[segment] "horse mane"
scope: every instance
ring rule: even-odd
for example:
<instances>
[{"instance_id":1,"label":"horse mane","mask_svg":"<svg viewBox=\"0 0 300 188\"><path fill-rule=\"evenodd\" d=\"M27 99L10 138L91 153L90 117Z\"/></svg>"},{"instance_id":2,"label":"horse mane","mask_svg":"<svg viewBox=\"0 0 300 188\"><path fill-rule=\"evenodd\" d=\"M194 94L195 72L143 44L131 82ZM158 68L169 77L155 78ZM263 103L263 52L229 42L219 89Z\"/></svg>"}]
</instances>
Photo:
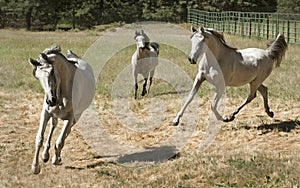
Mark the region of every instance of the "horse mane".
<instances>
[{"instance_id":1,"label":"horse mane","mask_svg":"<svg viewBox=\"0 0 300 188\"><path fill-rule=\"evenodd\" d=\"M67 59L61 52L61 47L59 45L55 44L51 46L50 47L45 49L43 52L44 53L47 55L52 54L56 54L60 55L68 62L74 65L78 62L74 61L72 61Z\"/></svg>"},{"instance_id":2,"label":"horse mane","mask_svg":"<svg viewBox=\"0 0 300 188\"><path fill-rule=\"evenodd\" d=\"M283 34L279 34L275 40L272 43L268 44L268 48L266 50L268 51L270 58L274 61L276 62L275 67L279 67L282 60L283 55L284 57L285 51L286 51L288 46L285 40L285 38Z\"/></svg>"},{"instance_id":3,"label":"horse mane","mask_svg":"<svg viewBox=\"0 0 300 188\"><path fill-rule=\"evenodd\" d=\"M223 33L220 32L214 29L210 28L206 28L207 31L209 32L218 39L221 43L222 44L226 47L233 50L237 50L237 48L229 46L226 42L224 37Z\"/></svg>"}]
</instances>

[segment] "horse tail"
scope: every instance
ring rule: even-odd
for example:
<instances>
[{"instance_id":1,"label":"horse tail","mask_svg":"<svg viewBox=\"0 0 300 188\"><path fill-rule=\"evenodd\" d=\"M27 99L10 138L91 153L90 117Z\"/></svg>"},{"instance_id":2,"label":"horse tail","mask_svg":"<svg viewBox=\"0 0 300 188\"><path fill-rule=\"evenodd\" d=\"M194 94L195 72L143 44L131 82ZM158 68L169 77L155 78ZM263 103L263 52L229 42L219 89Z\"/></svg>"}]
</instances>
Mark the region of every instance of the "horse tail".
<instances>
[{"instance_id":1,"label":"horse tail","mask_svg":"<svg viewBox=\"0 0 300 188\"><path fill-rule=\"evenodd\" d=\"M151 42L150 45L153 49L154 48L157 53L158 56L159 52L159 44L155 42Z\"/></svg>"},{"instance_id":2,"label":"horse tail","mask_svg":"<svg viewBox=\"0 0 300 188\"><path fill-rule=\"evenodd\" d=\"M285 38L283 34L279 34L275 40L275 41L268 45L267 51L269 56L275 63L275 67L279 67L283 57L286 51L288 46L285 40Z\"/></svg>"}]
</instances>

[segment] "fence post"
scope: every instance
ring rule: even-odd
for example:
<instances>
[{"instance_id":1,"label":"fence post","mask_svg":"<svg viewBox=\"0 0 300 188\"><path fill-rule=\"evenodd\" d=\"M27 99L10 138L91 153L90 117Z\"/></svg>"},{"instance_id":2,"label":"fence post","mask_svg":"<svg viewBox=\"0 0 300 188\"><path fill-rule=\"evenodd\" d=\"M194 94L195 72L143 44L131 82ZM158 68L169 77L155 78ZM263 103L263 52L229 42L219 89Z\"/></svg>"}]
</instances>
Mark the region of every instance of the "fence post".
<instances>
[{"instance_id":1,"label":"fence post","mask_svg":"<svg viewBox=\"0 0 300 188\"><path fill-rule=\"evenodd\" d=\"M269 39L269 15L267 15L267 39Z\"/></svg>"},{"instance_id":2,"label":"fence post","mask_svg":"<svg viewBox=\"0 0 300 188\"><path fill-rule=\"evenodd\" d=\"M295 19L294 24L294 43L297 43L297 22Z\"/></svg>"},{"instance_id":3,"label":"fence post","mask_svg":"<svg viewBox=\"0 0 300 188\"><path fill-rule=\"evenodd\" d=\"M288 18L287 27L287 42L290 43L290 21Z\"/></svg>"},{"instance_id":4,"label":"fence post","mask_svg":"<svg viewBox=\"0 0 300 188\"><path fill-rule=\"evenodd\" d=\"M258 38L260 38L260 31L261 33L260 23L261 19L260 18L260 14L259 13L257 14L258 18L258 22L257 20L258 26Z\"/></svg>"}]
</instances>

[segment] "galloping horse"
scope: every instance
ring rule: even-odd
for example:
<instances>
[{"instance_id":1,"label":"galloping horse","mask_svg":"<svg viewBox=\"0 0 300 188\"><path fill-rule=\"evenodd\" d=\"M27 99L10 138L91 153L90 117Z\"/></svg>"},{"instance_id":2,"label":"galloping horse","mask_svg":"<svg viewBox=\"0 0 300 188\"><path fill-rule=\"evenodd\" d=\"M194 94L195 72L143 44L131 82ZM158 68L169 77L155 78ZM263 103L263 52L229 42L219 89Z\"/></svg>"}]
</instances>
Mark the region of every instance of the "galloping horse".
<instances>
[{"instance_id":1,"label":"galloping horse","mask_svg":"<svg viewBox=\"0 0 300 188\"><path fill-rule=\"evenodd\" d=\"M151 84L152 86L152 80L154 75L155 69L158 64L159 45L158 44L154 42L150 43L149 37L144 32L142 29L141 32L136 31L134 39L136 40L136 44L137 48L135 52L132 56L131 62L132 64L133 76L135 88L134 96L135 94L135 100L137 97L137 93L138 87L137 78L138 74L142 74L144 81L142 93L141 95L144 96L147 92L146 88L148 77L150 77L149 80L150 84L149 82L148 92L149 94L150 89Z\"/></svg>"},{"instance_id":2,"label":"galloping horse","mask_svg":"<svg viewBox=\"0 0 300 188\"><path fill-rule=\"evenodd\" d=\"M256 96L257 89L263 97L265 111L271 118L275 115L270 109L268 103L268 96L267 87L262 84L265 79L269 76L273 68L273 64L275 63L275 67L279 67L279 66L287 48L287 44L282 34L278 35L273 43L272 42L266 50L255 48L249 48L241 50L238 50L227 45L222 34L215 30L202 27L198 29L191 27L192 34L191 38L192 46L191 52L188 59L194 65L203 53L203 56L199 63L199 69L191 91L185 103L173 121L173 125L178 125L181 117L188 105L190 103L200 87L203 81L207 80L210 83L215 86L215 92L213 101L211 107L217 119L226 122L233 121L235 117L244 106L252 101ZM248 82L250 86L250 93L246 99L228 118L221 116L217 110L217 105L224 91L226 86L241 86L247 84Z\"/></svg>"},{"instance_id":3,"label":"galloping horse","mask_svg":"<svg viewBox=\"0 0 300 188\"><path fill-rule=\"evenodd\" d=\"M39 128L36 137L36 148L32 164L32 172L36 174L40 173L39 156L39 152L44 140L44 133L48 122L51 118L51 125L47 139L44 146L44 150L42 158L45 163L49 160L49 151L51 138L54 130L58 122L58 118L63 119L63 126L60 134L56 141L54 149L55 151L52 161L53 165L61 165L61 158L60 154L65 142L65 140L71 131L72 126L77 122L84 110L88 108L94 96L95 88L95 81L92 69L88 64L70 51L68 51L68 59L60 53L61 51L60 46L55 45L44 50L36 60L30 58L29 62L33 65L33 76L38 79L45 93L43 107L41 112Z\"/></svg>"}]
</instances>

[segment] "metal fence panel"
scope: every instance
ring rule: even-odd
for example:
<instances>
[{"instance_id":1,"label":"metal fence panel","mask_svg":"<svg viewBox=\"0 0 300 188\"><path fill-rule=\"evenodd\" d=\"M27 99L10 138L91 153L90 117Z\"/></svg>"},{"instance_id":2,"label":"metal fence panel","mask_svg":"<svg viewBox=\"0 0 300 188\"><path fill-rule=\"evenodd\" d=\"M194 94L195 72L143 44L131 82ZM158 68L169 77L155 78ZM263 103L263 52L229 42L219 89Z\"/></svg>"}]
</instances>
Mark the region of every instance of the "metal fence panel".
<instances>
[{"instance_id":1,"label":"metal fence panel","mask_svg":"<svg viewBox=\"0 0 300 188\"><path fill-rule=\"evenodd\" d=\"M245 37L253 37L267 39L273 39L280 33L284 34L288 43L300 45L300 14L291 14L269 13L245 12L237 12L233 11L223 12L209 12L201 10L193 9L189 9L187 21L194 25L214 28L221 31L225 32L229 34L238 35Z\"/></svg>"}]
</instances>

